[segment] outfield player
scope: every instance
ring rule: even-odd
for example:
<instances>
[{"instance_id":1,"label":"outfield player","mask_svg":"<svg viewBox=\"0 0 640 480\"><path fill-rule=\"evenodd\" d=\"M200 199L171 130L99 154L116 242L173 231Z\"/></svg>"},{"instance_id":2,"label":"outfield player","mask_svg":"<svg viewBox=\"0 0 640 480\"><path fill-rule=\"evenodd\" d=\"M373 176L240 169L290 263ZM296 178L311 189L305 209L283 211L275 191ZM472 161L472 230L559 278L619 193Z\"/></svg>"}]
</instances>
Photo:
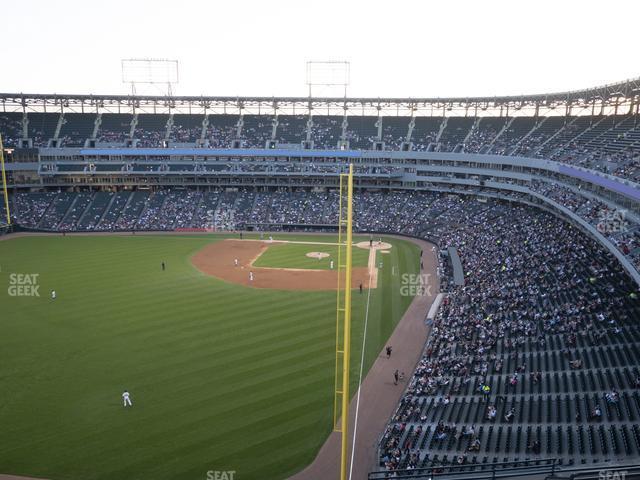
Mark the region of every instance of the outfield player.
<instances>
[{"instance_id":1,"label":"outfield player","mask_svg":"<svg viewBox=\"0 0 640 480\"><path fill-rule=\"evenodd\" d=\"M332 259L330 262L330 269L333 269L334 267L334 262Z\"/></svg>"},{"instance_id":2,"label":"outfield player","mask_svg":"<svg viewBox=\"0 0 640 480\"><path fill-rule=\"evenodd\" d=\"M52 299L56 299L57 295L55 290L52 290L51 293L51 297Z\"/></svg>"},{"instance_id":3,"label":"outfield player","mask_svg":"<svg viewBox=\"0 0 640 480\"><path fill-rule=\"evenodd\" d=\"M123 401L123 407L132 406L132 402L131 401L129 392L125 389L125 390L122 395Z\"/></svg>"}]
</instances>

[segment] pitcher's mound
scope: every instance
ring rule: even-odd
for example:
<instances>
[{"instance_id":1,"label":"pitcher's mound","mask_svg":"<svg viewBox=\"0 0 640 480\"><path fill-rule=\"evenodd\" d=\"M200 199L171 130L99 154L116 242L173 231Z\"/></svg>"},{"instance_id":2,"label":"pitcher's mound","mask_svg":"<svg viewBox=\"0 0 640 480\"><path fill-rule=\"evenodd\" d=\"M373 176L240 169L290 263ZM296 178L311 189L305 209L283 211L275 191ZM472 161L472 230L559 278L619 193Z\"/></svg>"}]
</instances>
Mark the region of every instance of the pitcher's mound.
<instances>
[{"instance_id":1,"label":"pitcher's mound","mask_svg":"<svg viewBox=\"0 0 640 480\"><path fill-rule=\"evenodd\" d=\"M355 246L359 248L365 249L374 248L372 249L383 250L387 250L391 248L392 246L391 244L384 242L373 241L372 245L370 248L370 242L368 241L363 241L355 244Z\"/></svg>"},{"instance_id":2,"label":"pitcher's mound","mask_svg":"<svg viewBox=\"0 0 640 480\"><path fill-rule=\"evenodd\" d=\"M306 252L306 257L312 258L319 259L325 258L330 256L329 253L323 252L308 252L307 254Z\"/></svg>"}]
</instances>

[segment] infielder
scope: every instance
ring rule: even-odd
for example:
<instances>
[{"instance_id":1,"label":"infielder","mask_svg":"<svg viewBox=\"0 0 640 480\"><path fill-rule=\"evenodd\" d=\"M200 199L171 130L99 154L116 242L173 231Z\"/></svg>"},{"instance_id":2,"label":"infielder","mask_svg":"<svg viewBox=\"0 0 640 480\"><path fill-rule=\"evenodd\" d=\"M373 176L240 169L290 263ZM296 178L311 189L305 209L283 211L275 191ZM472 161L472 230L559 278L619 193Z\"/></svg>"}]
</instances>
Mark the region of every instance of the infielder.
<instances>
[{"instance_id":1,"label":"infielder","mask_svg":"<svg viewBox=\"0 0 640 480\"><path fill-rule=\"evenodd\" d=\"M254 276L252 271L250 271L249 274L249 281L253 281L254 280Z\"/></svg>"},{"instance_id":2,"label":"infielder","mask_svg":"<svg viewBox=\"0 0 640 480\"><path fill-rule=\"evenodd\" d=\"M334 262L332 259L330 262L330 269L333 269L334 267Z\"/></svg>"},{"instance_id":3,"label":"infielder","mask_svg":"<svg viewBox=\"0 0 640 480\"><path fill-rule=\"evenodd\" d=\"M234 265L237 267L239 265L239 261L236 257L234 260Z\"/></svg>"},{"instance_id":4,"label":"infielder","mask_svg":"<svg viewBox=\"0 0 640 480\"><path fill-rule=\"evenodd\" d=\"M131 401L129 392L125 389L125 390L122 395L123 401L123 407L132 406L132 402Z\"/></svg>"}]
</instances>

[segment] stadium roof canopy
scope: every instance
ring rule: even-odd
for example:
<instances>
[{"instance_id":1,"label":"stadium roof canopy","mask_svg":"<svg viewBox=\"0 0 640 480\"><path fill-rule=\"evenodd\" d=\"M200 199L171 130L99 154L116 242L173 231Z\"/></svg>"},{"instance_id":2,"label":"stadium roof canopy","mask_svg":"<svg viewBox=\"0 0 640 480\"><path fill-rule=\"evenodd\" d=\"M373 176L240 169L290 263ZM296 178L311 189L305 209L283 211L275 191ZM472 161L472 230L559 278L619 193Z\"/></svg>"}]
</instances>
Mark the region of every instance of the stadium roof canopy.
<instances>
[{"instance_id":1,"label":"stadium roof canopy","mask_svg":"<svg viewBox=\"0 0 640 480\"><path fill-rule=\"evenodd\" d=\"M483 97L451 97L399 98L278 97L182 96L104 95L0 93L0 111L57 111L88 112L101 111L106 112L135 111L155 113L159 111L172 111L176 113L233 113L237 112L252 113L293 113L304 114L312 110L316 114L322 114L348 111L350 115L359 111L363 113L380 112L407 115L413 112L417 115L425 115L425 110L463 111L477 114L478 110L507 110L535 109L536 115L541 108L565 110L561 113L569 114L575 107L592 109L592 113L606 109L636 109L640 99L640 77L620 82L587 89L543 94Z\"/></svg>"}]
</instances>

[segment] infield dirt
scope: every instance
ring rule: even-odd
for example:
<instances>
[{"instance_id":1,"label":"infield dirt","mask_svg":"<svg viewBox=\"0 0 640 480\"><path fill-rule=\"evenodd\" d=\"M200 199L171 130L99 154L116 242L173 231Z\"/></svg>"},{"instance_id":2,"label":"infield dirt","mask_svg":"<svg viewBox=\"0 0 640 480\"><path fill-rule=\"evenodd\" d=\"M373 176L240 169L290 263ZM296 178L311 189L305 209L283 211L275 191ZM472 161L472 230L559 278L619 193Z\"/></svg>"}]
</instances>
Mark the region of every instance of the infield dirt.
<instances>
[{"instance_id":1,"label":"infield dirt","mask_svg":"<svg viewBox=\"0 0 640 480\"><path fill-rule=\"evenodd\" d=\"M256 288L290 290L335 290L337 286L338 272L334 270L324 270L254 267L253 262L270 246L281 242L274 241L242 240L226 239L206 246L191 257L192 264L199 270L204 273L228 282ZM364 288L377 288L377 274L371 276L371 285L369 285L369 271L369 267L354 267L352 271L352 287L357 290L361 282ZM253 272L253 280L250 280L250 272ZM235 266L235 259L239 261Z\"/></svg>"}]
</instances>

